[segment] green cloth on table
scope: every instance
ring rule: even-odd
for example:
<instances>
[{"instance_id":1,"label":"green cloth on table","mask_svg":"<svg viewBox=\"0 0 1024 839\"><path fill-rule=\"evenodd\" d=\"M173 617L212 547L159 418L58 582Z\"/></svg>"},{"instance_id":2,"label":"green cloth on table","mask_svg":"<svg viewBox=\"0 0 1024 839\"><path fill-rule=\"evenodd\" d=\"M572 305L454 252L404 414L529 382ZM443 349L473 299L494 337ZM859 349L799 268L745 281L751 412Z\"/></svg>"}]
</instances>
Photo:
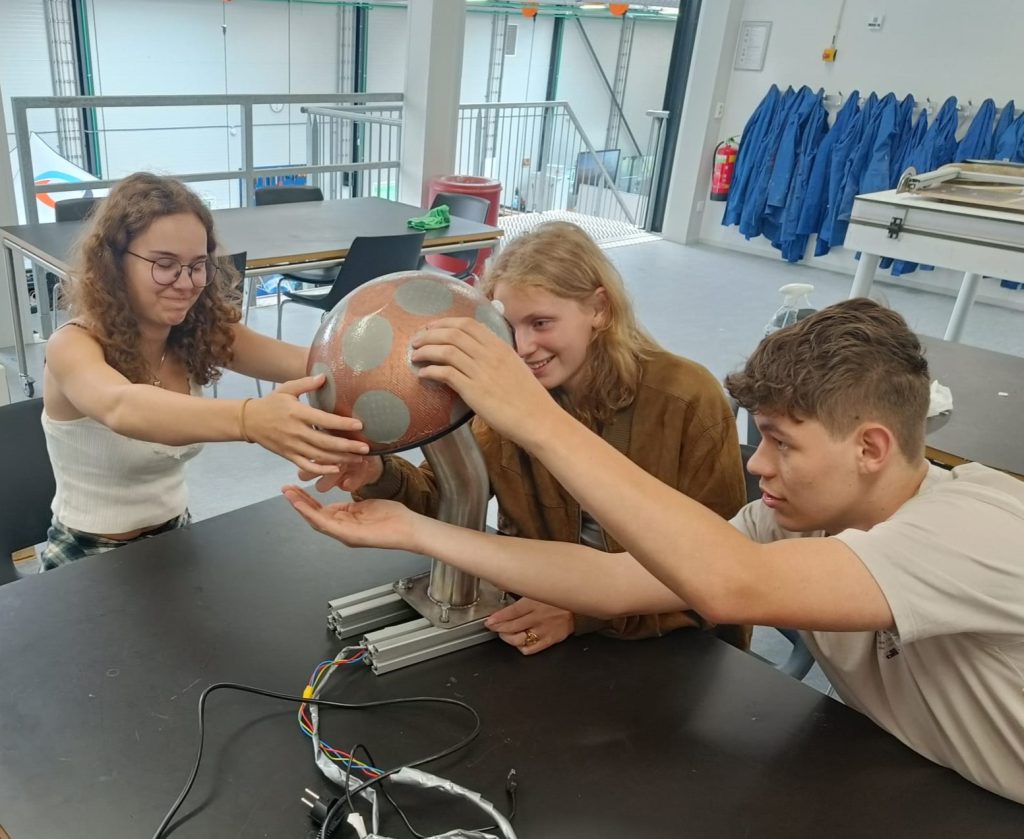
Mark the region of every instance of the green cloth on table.
<instances>
[{"instance_id":1,"label":"green cloth on table","mask_svg":"<svg viewBox=\"0 0 1024 839\"><path fill-rule=\"evenodd\" d=\"M408 226L419 230L431 230L444 228L450 225L450 214L448 205L440 205L430 210L423 216L415 218L409 219Z\"/></svg>"}]
</instances>

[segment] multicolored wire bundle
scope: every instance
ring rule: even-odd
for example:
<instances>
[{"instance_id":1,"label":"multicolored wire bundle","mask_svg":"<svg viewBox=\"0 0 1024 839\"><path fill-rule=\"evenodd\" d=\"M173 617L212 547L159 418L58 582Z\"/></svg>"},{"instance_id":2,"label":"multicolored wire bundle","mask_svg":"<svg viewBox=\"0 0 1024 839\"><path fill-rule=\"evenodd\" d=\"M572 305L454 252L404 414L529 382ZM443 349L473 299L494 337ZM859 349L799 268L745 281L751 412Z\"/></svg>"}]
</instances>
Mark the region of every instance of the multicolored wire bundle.
<instances>
[{"instance_id":1,"label":"multicolored wire bundle","mask_svg":"<svg viewBox=\"0 0 1024 839\"><path fill-rule=\"evenodd\" d=\"M368 778L376 778L382 774L383 770L374 767L343 750L335 748L318 737L316 733L308 702L299 706L297 717L300 729L308 738L316 740L322 753L332 761L343 766L348 773L359 772ZM366 653L365 649L358 647L352 655L352 648L345 648L335 659L322 661L315 667L309 680L302 693L304 699L313 699L337 667L355 664L363 660Z\"/></svg>"}]
</instances>

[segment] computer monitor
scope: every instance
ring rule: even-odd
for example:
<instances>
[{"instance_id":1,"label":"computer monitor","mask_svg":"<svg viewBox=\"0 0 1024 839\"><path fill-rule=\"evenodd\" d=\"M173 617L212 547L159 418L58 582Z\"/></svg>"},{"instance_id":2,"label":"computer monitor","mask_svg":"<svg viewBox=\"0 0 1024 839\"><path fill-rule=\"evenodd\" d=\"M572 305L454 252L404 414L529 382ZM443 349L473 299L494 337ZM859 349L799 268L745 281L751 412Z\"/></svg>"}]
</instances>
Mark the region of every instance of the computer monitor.
<instances>
[{"instance_id":1,"label":"computer monitor","mask_svg":"<svg viewBox=\"0 0 1024 839\"><path fill-rule=\"evenodd\" d=\"M614 184L617 178L621 153L621 149L607 149L594 152L582 152L578 155L575 174L573 192L578 193L580 184L598 186L605 185L598 164L598 160L608 174Z\"/></svg>"}]
</instances>

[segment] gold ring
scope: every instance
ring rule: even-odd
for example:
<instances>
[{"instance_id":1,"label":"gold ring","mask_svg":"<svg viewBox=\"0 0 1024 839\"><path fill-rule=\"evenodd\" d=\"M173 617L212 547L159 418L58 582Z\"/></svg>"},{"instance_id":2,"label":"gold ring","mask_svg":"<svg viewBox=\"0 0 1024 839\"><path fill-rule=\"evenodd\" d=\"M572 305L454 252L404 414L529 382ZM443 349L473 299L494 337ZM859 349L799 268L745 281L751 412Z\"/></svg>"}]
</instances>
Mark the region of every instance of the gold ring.
<instances>
[{"instance_id":1,"label":"gold ring","mask_svg":"<svg viewBox=\"0 0 1024 839\"><path fill-rule=\"evenodd\" d=\"M532 629L526 631L525 636L524 646L531 646L539 642L540 638Z\"/></svg>"}]
</instances>

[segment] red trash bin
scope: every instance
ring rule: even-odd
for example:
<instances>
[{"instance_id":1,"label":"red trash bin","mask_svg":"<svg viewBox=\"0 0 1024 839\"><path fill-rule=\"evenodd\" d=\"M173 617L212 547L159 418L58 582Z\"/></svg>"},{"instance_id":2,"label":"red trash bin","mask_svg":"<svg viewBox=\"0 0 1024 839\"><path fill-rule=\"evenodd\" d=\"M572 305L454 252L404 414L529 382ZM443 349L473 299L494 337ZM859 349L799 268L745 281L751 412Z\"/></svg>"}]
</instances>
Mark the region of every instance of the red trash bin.
<instances>
[{"instance_id":1,"label":"red trash bin","mask_svg":"<svg viewBox=\"0 0 1024 839\"><path fill-rule=\"evenodd\" d=\"M434 199L438 193L456 193L467 194L482 198L489 202L489 208L485 220L486 225L496 226L502 188L500 181L474 176L447 175L432 178L429 184L429 205L433 205ZM428 255L427 261L439 268L453 273L465 270L466 260L461 260L451 255ZM472 270L475 275L482 271L485 260L491 254L491 249L480 250Z\"/></svg>"}]
</instances>

